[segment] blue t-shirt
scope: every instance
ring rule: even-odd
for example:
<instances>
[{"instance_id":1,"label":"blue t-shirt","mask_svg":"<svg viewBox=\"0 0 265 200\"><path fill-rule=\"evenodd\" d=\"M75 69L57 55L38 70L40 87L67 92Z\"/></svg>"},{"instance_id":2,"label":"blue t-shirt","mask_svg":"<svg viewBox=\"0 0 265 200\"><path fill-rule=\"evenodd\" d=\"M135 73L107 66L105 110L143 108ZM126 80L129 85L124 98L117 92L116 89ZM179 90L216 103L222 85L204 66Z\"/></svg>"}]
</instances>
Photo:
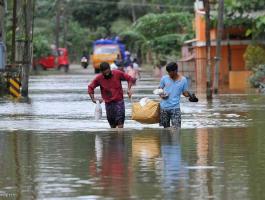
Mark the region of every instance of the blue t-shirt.
<instances>
[{"instance_id":1,"label":"blue t-shirt","mask_svg":"<svg viewBox=\"0 0 265 200\"><path fill-rule=\"evenodd\" d=\"M166 99L162 99L160 103L160 107L163 109L171 109L180 108L180 97L183 92L187 91L188 87L188 85L186 77L182 76L180 80L175 80L175 81L168 76L170 75L166 75L162 77L160 83L160 88L162 88L167 95L168 93L168 98Z\"/></svg>"}]
</instances>

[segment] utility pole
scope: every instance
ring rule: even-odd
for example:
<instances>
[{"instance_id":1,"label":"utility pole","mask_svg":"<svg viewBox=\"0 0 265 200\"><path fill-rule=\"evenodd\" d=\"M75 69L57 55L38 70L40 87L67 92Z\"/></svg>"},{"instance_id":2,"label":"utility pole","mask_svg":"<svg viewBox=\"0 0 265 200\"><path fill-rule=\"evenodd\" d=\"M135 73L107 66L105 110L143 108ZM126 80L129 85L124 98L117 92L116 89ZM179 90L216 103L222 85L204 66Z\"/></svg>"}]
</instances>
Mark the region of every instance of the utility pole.
<instances>
[{"instance_id":1,"label":"utility pole","mask_svg":"<svg viewBox=\"0 0 265 200\"><path fill-rule=\"evenodd\" d=\"M56 48L57 50L60 46L60 25L61 9L61 0L57 0L56 3L56 20L55 35L55 42Z\"/></svg>"},{"instance_id":2,"label":"utility pole","mask_svg":"<svg viewBox=\"0 0 265 200\"><path fill-rule=\"evenodd\" d=\"M228 59L228 65L229 73L232 69L232 52L230 42L230 34L227 34L227 45Z\"/></svg>"},{"instance_id":3,"label":"utility pole","mask_svg":"<svg viewBox=\"0 0 265 200\"><path fill-rule=\"evenodd\" d=\"M66 15L67 17L66 9L64 6L63 15L63 47L66 48L67 34L67 18Z\"/></svg>"},{"instance_id":4,"label":"utility pole","mask_svg":"<svg viewBox=\"0 0 265 200\"><path fill-rule=\"evenodd\" d=\"M206 31L205 30L206 38L206 74L207 79L206 82L206 90L207 100L211 100L212 98L212 90L211 85L212 81L211 72L211 47L210 30L210 7L209 0L204 0L205 13Z\"/></svg>"},{"instance_id":5,"label":"utility pole","mask_svg":"<svg viewBox=\"0 0 265 200\"><path fill-rule=\"evenodd\" d=\"M33 12L33 1L35 0L24 0L23 3L23 7L24 23L25 21L24 28L24 36L25 34L24 43L23 59L22 72L22 86L21 93L23 97L27 98L28 96L28 89L29 75L30 69L32 62L32 56L31 52L32 40L31 42L32 37L31 34L33 34L32 26Z\"/></svg>"},{"instance_id":6,"label":"utility pole","mask_svg":"<svg viewBox=\"0 0 265 200\"><path fill-rule=\"evenodd\" d=\"M4 34L5 36L4 29L4 25L5 9L5 4L4 0L0 0L0 2L0 96L2 92L1 91L2 90L1 88L3 88L2 75L1 71L5 69L5 51Z\"/></svg>"},{"instance_id":7,"label":"utility pole","mask_svg":"<svg viewBox=\"0 0 265 200\"><path fill-rule=\"evenodd\" d=\"M66 48L67 46L66 41L67 43L67 33L68 25L67 27L68 20L67 15L68 17L68 11L66 3L67 5L67 1L63 0L62 5L63 3L63 7L61 9L61 13L63 21L63 42L62 47Z\"/></svg>"},{"instance_id":8,"label":"utility pole","mask_svg":"<svg viewBox=\"0 0 265 200\"><path fill-rule=\"evenodd\" d=\"M220 63L222 58L221 57L221 45L223 29L223 24L224 6L224 0L219 0L218 11L218 18L217 33L216 50L216 54L215 61L216 59L215 66L215 72L214 70L215 75L213 89L214 87L214 93L216 94L218 93L219 85L219 73Z\"/></svg>"},{"instance_id":9,"label":"utility pole","mask_svg":"<svg viewBox=\"0 0 265 200\"><path fill-rule=\"evenodd\" d=\"M131 9L132 19L134 23L136 21L136 17L135 6L133 4L133 0L131 0Z\"/></svg>"},{"instance_id":10,"label":"utility pole","mask_svg":"<svg viewBox=\"0 0 265 200\"><path fill-rule=\"evenodd\" d=\"M13 65L15 63L16 53L16 36L17 20L17 0L13 0L13 18L12 22L13 20L12 29L12 45L11 50L12 48L11 53L11 64Z\"/></svg>"},{"instance_id":11,"label":"utility pole","mask_svg":"<svg viewBox=\"0 0 265 200\"><path fill-rule=\"evenodd\" d=\"M4 40L4 22L5 10L4 6L5 8L4 0L0 0L0 42Z\"/></svg>"}]
</instances>

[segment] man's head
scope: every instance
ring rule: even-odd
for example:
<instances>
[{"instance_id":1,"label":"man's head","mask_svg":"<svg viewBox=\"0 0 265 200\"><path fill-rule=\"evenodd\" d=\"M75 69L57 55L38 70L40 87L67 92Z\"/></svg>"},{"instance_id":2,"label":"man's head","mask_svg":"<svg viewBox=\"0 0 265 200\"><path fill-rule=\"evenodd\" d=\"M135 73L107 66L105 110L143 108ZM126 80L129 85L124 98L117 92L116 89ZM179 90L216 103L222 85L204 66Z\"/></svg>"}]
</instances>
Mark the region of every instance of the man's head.
<instances>
[{"instance_id":1,"label":"man's head","mask_svg":"<svg viewBox=\"0 0 265 200\"><path fill-rule=\"evenodd\" d=\"M124 65L123 61L117 60L114 61L114 62L118 68L118 70L123 71L124 71Z\"/></svg>"},{"instance_id":2,"label":"man's head","mask_svg":"<svg viewBox=\"0 0 265 200\"><path fill-rule=\"evenodd\" d=\"M109 63L105 62L101 62L103 63L100 63L100 70L103 75L106 79L110 79L112 76L112 75Z\"/></svg>"},{"instance_id":3,"label":"man's head","mask_svg":"<svg viewBox=\"0 0 265 200\"><path fill-rule=\"evenodd\" d=\"M166 70L171 78L173 78L177 75L178 71L178 66L176 62L171 62L166 65Z\"/></svg>"},{"instance_id":4,"label":"man's head","mask_svg":"<svg viewBox=\"0 0 265 200\"><path fill-rule=\"evenodd\" d=\"M123 66L123 62L120 60L115 60L114 62L117 67L122 67Z\"/></svg>"}]
</instances>

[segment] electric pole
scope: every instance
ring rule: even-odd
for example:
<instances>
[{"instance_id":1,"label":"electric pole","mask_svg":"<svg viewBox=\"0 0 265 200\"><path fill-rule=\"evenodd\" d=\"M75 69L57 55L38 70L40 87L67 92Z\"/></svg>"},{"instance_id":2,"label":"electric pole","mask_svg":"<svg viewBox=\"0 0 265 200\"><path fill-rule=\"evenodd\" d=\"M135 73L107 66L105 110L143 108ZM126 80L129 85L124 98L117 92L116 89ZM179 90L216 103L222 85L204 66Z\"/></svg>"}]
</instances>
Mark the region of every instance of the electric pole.
<instances>
[{"instance_id":1,"label":"electric pole","mask_svg":"<svg viewBox=\"0 0 265 200\"><path fill-rule=\"evenodd\" d=\"M0 0L0 41L3 41L4 39L4 21L5 11L5 7L4 2L5 4L4 0Z\"/></svg>"},{"instance_id":2,"label":"electric pole","mask_svg":"<svg viewBox=\"0 0 265 200\"><path fill-rule=\"evenodd\" d=\"M22 70L22 78L21 82L22 86L21 93L23 97L27 98L28 96L28 88L29 76L30 68L32 64L32 53L31 49L32 45L32 35L30 34L33 34L32 26L33 14L33 1L35 0L24 0L23 2L23 6L24 24L24 36L25 34L24 43L23 59Z\"/></svg>"},{"instance_id":3,"label":"electric pole","mask_svg":"<svg viewBox=\"0 0 265 200\"><path fill-rule=\"evenodd\" d=\"M215 75L213 89L214 87L214 93L216 94L218 93L219 85L219 73L220 63L222 58L221 57L221 43L222 39L223 27L224 4L224 0L219 0L218 7L218 17L217 34L216 47L215 68L214 73Z\"/></svg>"},{"instance_id":4,"label":"electric pole","mask_svg":"<svg viewBox=\"0 0 265 200\"><path fill-rule=\"evenodd\" d=\"M55 40L56 50L57 48L57 51L60 46L60 26L61 10L61 0L57 0L56 3L56 20L55 35Z\"/></svg>"},{"instance_id":5,"label":"electric pole","mask_svg":"<svg viewBox=\"0 0 265 200\"><path fill-rule=\"evenodd\" d=\"M210 30L210 7L209 0L204 0L205 13L206 31L205 30L206 38L206 73L207 80L206 81L206 91L207 99L210 100L212 99L212 87L211 89L212 83L211 66L211 47Z\"/></svg>"},{"instance_id":6,"label":"electric pole","mask_svg":"<svg viewBox=\"0 0 265 200\"><path fill-rule=\"evenodd\" d=\"M11 65L14 65L16 56L16 37L17 21L17 0L13 0L13 14L12 18L13 16L12 23L13 21L12 26L12 42L11 46L12 44L11 51Z\"/></svg>"},{"instance_id":7,"label":"electric pole","mask_svg":"<svg viewBox=\"0 0 265 200\"><path fill-rule=\"evenodd\" d=\"M4 40L5 36L4 27L5 9L5 4L4 0L0 0L0 84L1 84L0 88L0 92L1 94L1 89L3 85L2 80L2 74L1 72L4 68L5 70L5 44Z\"/></svg>"}]
</instances>

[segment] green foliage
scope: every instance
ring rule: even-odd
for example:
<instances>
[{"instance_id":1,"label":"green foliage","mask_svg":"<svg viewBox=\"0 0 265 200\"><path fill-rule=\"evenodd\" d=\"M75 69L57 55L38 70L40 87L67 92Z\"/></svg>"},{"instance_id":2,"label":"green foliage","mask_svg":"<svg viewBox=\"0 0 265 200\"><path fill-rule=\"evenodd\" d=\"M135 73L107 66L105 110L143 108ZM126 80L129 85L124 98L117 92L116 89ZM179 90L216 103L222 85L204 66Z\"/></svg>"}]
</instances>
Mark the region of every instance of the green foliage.
<instances>
[{"instance_id":1,"label":"green foliage","mask_svg":"<svg viewBox=\"0 0 265 200\"><path fill-rule=\"evenodd\" d=\"M261 0L250 0L252 1L246 0L225 0L226 10L226 12L230 15L236 15L241 14L241 15L247 12L255 11L259 10L263 10L265 7L265 1Z\"/></svg>"},{"instance_id":2,"label":"green foliage","mask_svg":"<svg viewBox=\"0 0 265 200\"><path fill-rule=\"evenodd\" d=\"M165 34L167 35L162 35L164 36L157 37L152 41L151 45L153 48L155 52L159 52L161 54L168 54L172 53L172 52L180 49L181 47L181 46L186 39L187 37L187 35L177 34Z\"/></svg>"},{"instance_id":3,"label":"green foliage","mask_svg":"<svg viewBox=\"0 0 265 200\"><path fill-rule=\"evenodd\" d=\"M249 45L246 50L245 55L244 53L245 64L247 68L253 71L255 71L258 67L259 65L264 64L265 64L265 50L261 46Z\"/></svg>"},{"instance_id":4,"label":"green foliage","mask_svg":"<svg viewBox=\"0 0 265 200\"><path fill-rule=\"evenodd\" d=\"M67 38L66 36L67 43L66 45L68 49L69 53L70 57L71 55L71 60L75 60L75 56L81 56L81 54L83 50L87 50L87 48L89 45L89 43L87 39L89 32L89 30L81 27L79 23L71 20L67 24Z\"/></svg>"},{"instance_id":5,"label":"green foliage","mask_svg":"<svg viewBox=\"0 0 265 200\"><path fill-rule=\"evenodd\" d=\"M253 25L252 32L253 37L256 38L263 37L264 39L265 29L265 16L259 16L261 17L257 17L256 21L255 19L255 24Z\"/></svg>"},{"instance_id":6,"label":"green foliage","mask_svg":"<svg viewBox=\"0 0 265 200\"><path fill-rule=\"evenodd\" d=\"M244 58L246 63L246 67L251 70L253 72L249 79L250 83L253 87L262 89L262 91L265 91L265 49L263 48L264 47L251 45L250 47L249 45L244 55Z\"/></svg>"},{"instance_id":7,"label":"green foliage","mask_svg":"<svg viewBox=\"0 0 265 200\"><path fill-rule=\"evenodd\" d=\"M187 13L172 13L166 14L148 14L137 20L137 21L133 28L138 32L142 33L145 37L153 38L157 37L162 36L169 33L185 33L183 34L191 33L192 31L191 23L190 23L192 19L192 15L191 15Z\"/></svg>"},{"instance_id":8,"label":"green foliage","mask_svg":"<svg viewBox=\"0 0 265 200\"><path fill-rule=\"evenodd\" d=\"M129 47L129 48L134 50L136 52L149 53L151 52L157 56L154 57L161 57L163 58L171 56L175 57L179 55L180 48L184 41L193 37L192 28L192 22L193 16L187 13L170 13L166 14L165 13L161 14L148 14L138 19L129 31L122 32L120 35Z\"/></svg>"},{"instance_id":9,"label":"green foliage","mask_svg":"<svg viewBox=\"0 0 265 200\"><path fill-rule=\"evenodd\" d=\"M226 27L236 27L241 26L248 28L246 32L247 37L252 35L253 39L259 38L265 34L265 19L264 14L261 13L264 12L265 8L265 1L263 0L226 0L225 3L225 18L224 23Z\"/></svg>"},{"instance_id":10,"label":"green foliage","mask_svg":"<svg viewBox=\"0 0 265 200\"><path fill-rule=\"evenodd\" d=\"M142 51L146 51L148 46L150 42L142 34L131 29L130 30L124 31L119 34L119 35L126 44L127 48L131 50L132 51L137 52L140 48Z\"/></svg>"},{"instance_id":11,"label":"green foliage","mask_svg":"<svg viewBox=\"0 0 265 200\"><path fill-rule=\"evenodd\" d=\"M51 50L50 48L50 44L46 37L44 35L40 34L36 34L35 36L34 34L33 43L33 57L35 58L39 58L43 56L45 56L49 54Z\"/></svg>"},{"instance_id":12,"label":"green foliage","mask_svg":"<svg viewBox=\"0 0 265 200\"><path fill-rule=\"evenodd\" d=\"M118 18L118 19L114 21L111 25L111 28L110 28L112 35L117 35L123 31L128 30L131 25L131 21L121 18Z\"/></svg>"},{"instance_id":13,"label":"green foliage","mask_svg":"<svg viewBox=\"0 0 265 200\"><path fill-rule=\"evenodd\" d=\"M259 88L263 90L264 92L265 90L265 64L261 65L260 65L254 70L252 75L251 75L249 80L251 85L256 88Z\"/></svg>"},{"instance_id":14,"label":"green foliage","mask_svg":"<svg viewBox=\"0 0 265 200\"><path fill-rule=\"evenodd\" d=\"M59 42L61 47L65 44L72 59L79 60L80 52L84 50L91 51L92 43L96 39L108 37L125 32L131 31L125 38L126 46L135 52L140 52L144 54L148 51L152 50L156 53L174 53L179 50L182 39L186 37L181 35L192 35L186 29L187 23L191 31L191 25L190 20L183 14L169 13L172 11L180 8L191 11L190 8L193 8L193 0L164 0L163 2L159 0L125 0L99 1L75 0L37 0L34 16L34 57L47 53L47 47L55 43L55 34L56 12L61 13L60 24ZM138 19L147 13L163 13L158 16L150 14L135 23L135 26L131 26L133 15ZM12 14L12 3L7 6ZM60 8L56 7L60 1ZM166 15L162 12L169 12ZM11 43L9 42L7 46L9 47ZM134 32L134 37L131 33Z\"/></svg>"},{"instance_id":15,"label":"green foliage","mask_svg":"<svg viewBox=\"0 0 265 200\"><path fill-rule=\"evenodd\" d=\"M69 5L71 8L71 12L74 20L78 21L82 26L86 26L90 28L92 30L96 30L98 26L102 26L107 28L107 30L109 30L111 22L115 21L116 18L120 16L120 12L117 8L117 4L113 4L105 3L107 4L101 3L92 3L88 1L84 0L78 0L80 1L78 1L74 0L70 1Z\"/></svg>"},{"instance_id":16,"label":"green foliage","mask_svg":"<svg viewBox=\"0 0 265 200\"><path fill-rule=\"evenodd\" d=\"M89 45L90 48L92 48L92 42L100 38L106 38L108 36L107 32L108 32L106 28L101 26L98 26L96 30L94 31L89 30L89 32L87 38Z\"/></svg>"}]
</instances>

